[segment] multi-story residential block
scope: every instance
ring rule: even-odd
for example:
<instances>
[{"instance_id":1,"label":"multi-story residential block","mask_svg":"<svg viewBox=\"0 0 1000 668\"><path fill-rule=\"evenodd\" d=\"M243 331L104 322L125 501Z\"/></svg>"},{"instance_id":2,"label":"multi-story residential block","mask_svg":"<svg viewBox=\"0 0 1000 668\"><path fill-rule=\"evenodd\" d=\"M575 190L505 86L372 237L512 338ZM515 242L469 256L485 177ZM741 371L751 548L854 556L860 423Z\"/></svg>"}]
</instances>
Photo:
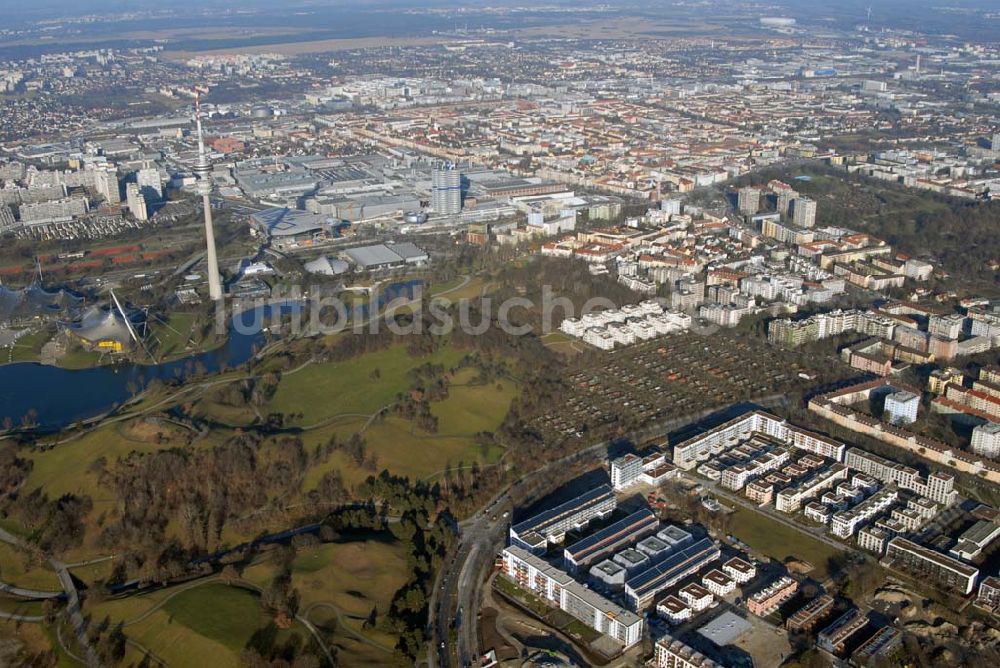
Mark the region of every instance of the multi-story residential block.
<instances>
[{"instance_id":1,"label":"multi-story residential block","mask_svg":"<svg viewBox=\"0 0 1000 668\"><path fill-rule=\"evenodd\" d=\"M121 200L119 183L116 168L109 166L105 169L100 169L95 172L95 186L98 194L102 196L107 204L118 204Z\"/></svg>"},{"instance_id":2,"label":"multi-story residential block","mask_svg":"<svg viewBox=\"0 0 1000 668\"><path fill-rule=\"evenodd\" d=\"M751 501L759 505L766 505L773 501L774 496L775 484L764 481L750 481L744 490L745 496Z\"/></svg>"},{"instance_id":3,"label":"multi-story residential block","mask_svg":"<svg viewBox=\"0 0 1000 668\"><path fill-rule=\"evenodd\" d=\"M738 209L742 215L752 216L760 210L760 204L761 190L750 186L739 189L737 196L738 202Z\"/></svg>"},{"instance_id":4,"label":"multi-story residential block","mask_svg":"<svg viewBox=\"0 0 1000 668\"><path fill-rule=\"evenodd\" d=\"M643 459L634 453L629 453L613 460L610 465L610 475L613 488L617 491L621 491L638 482L639 477L643 470Z\"/></svg>"},{"instance_id":5,"label":"multi-story residential block","mask_svg":"<svg viewBox=\"0 0 1000 668\"><path fill-rule=\"evenodd\" d=\"M913 532L919 529L924 524L924 519L921 514L908 507L906 508L894 508L891 512L890 517L892 521L896 522L907 531Z\"/></svg>"},{"instance_id":6,"label":"multi-story residential block","mask_svg":"<svg viewBox=\"0 0 1000 668\"><path fill-rule=\"evenodd\" d=\"M882 656L890 659L902 642L902 633L896 628L889 626L884 626L856 649L851 656L851 661L857 666L878 666Z\"/></svg>"},{"instance_id":7,"label":"multi-story residential block","mask_svg":"<svg viewBox=\"0 0 1000 668\"><path fill-rule=\"evenodd\" d=\"M19 208L19 214L21 222L29 224L34 223L42 223L57 220L61 220L86 215L90 210L87 198L76 196L27 204L22 204Z\"/></svg>"},{"instance_id":8,"label":"multi-story residential block","mask_svg":"<svg viewBox=\"0 0 1000 668\"><path fill-rule=\"evenodd\" d=\"M756 575L756 567L752 564L738 557L734 557L724 563L722 567L723 572L737 583L741 585L746 584L752 580Z\"/></svg>"},{"instance_id":9,"label":"multi-story residential block","mask_svg":"<svg viewBox=\"0 0 1000 668\"><path fill-rule=\"evenodd\" d=\"M149 202L155 202L163 198L162 183L159 170L154 167L145 167L136 171L136 183L143 197Z\"/></svg>"},{"instance_id":10,"label":"multi-story residential block","mask_svg":"<svg viewBox=\"0 0 1000 668\"><path fill-rule=\"evenodd\" d=\"M673 595L669 595L657 604L656 610L659 616L665 619L671 624L676 625L688 620L692 615L692 608L679 598Z\"/></svg>"},{"instance_id":11,"label":"multi-story residential block","mask_svg":"<svg viewBox=\"0 0 1000 668\"><path fill-rule=\"evenodd\" d=\"M695 612L700 612L710 607L714 600L713 594L705 587L693 582L686 585L679 590L678 594L683 601Z\"/></svg>"},{"instance_id":12,"label":"multi-story residential block","mask_svg":"<svg viewBox=\"0 0 1000 668\"><path fill-rule=\"evenodd\" d=\"M652 566L636 574L626 582L625 594L633 610L640 610L648 606L658 593L676 584L686 577L699 570L707 564L718 559L721 553L718 546L710 539L704 538L690 545L672 553Z\"/></svg>"},{"instance_id":13,"label":"multi-story residential block","mask_svg":"<svg viewBox=\"0 0 1000 668\"><path fill-rule=\"evenodd\" d=\"M712 569L702 577L702 585L717 597L724 597L735 591L737 585L735 581L720 570L716 569Z\"/></svg>"},{"instance_id":14,"label":"multi-story residential block","mask_svg":"<svg viewBox=\"0 0 1000 668\"><path fill-rule=\"evenodd\" d=\"M768 472L778 469L790 458L789 450L779 449L758 456L752 460L733 465L722 472L721 479L721 484L728 489L737 490L741 489L749 482L764 475Z\"/></svg>"},{"instance_id":15,"label":"multi-story residential block","mask_svg":"<svg viewBox=\"0 0 1000 668\"><path fill-rule=\"evenodd\" d=\"M806 228L810 228L814 227L816 219L817 207L816 201L806 197L798 197L792 202L793 220L794 224L800 227Z\"/></svg>"},{"instance_id":16,"label":"multi-story residential block","mask_svg":"<svg viewBox=\"0 0 1000 668\"><path fill-rule=\"evenodd\" d=\"M895 503L898 498L898 490L893 486L888 486L850 509L839 512L832 516L830 525L832 533L837 537L845 539L851 537L862 526L868 523L877 515L883 512Z\"/></svg>"},{"instance_id":17,"label":"multi-story residential block","mask_svg":"<svg viewBox=\"0 0 1000 668\"><path fill-rule=\"evenodd\" d=\"M140 190L139 186L133 182L126 185L126 202L129 209L135 219L139 221L147 221L149 216L146 199Z\"/></svg>"},{"instance_id":18,"label":"multi-story residential block","mask_svg":"<svg viewBox=\"0 0 1000 668\"><path fill-rule=\"evenodd\" d=\"M584 568L598 560L604 559L618 550L656 532L659 527L659 522L651 509L644 508L616 522L565 548L564 553L564 562L569 569Z\"/></svg>"},{"instance_id":19,"label":"multi-story residential block","mask_svg":"<svg viewBox=\"0 0 1000 668\"><path fill-rule=\"evenodd\" d=\"M867 452L858 448L849 448L845 458L845 463L848 468L861 471L886 483L892 482L897 484L900 488L912 491L937 503L947 506L953 504L958 494L954 487L954 476L941 472L931 472L925 480L917 470Z\"/></svg>"},{"instance_id":20,"label":"multi-story residential block","mask_svg":"<svg viewBox=\"0 0 1000 668\"><path fill-rule=\"evenodd\" d=\"M816 643L819 648L838 656L843 655L851 639L868 627L869 619L859 610L855 608L844 613L818 634Z\"/></svg>"},{"instance_id":21,"label":"multi-story residential block","mask_svg":"<svg viewBox=\"0 0 1000 668\"><path fill-rule=\"evenodd\" d=\"M786 619L786 627L789 631L808 632L833 613L835 601L831 596L824 594L811 600Z\"/></svg>"},{"instance_id":22,"label":"multi-story residential block","mask_svg":"<svg viewBox=\"0 0 1000 668\"><path fill-rule=\"evenodd\" d=\"M994 612L1000 608L1000 578L991 576L983 579L979 586L976 604Z\"/></svg>"},{"instance_id":23,"label":"multi-story residential block","mask_svg":"<svg viewBox=\"0 0 1000 668\"><path fill-rule=\"evenodd\" d=\"M942 315L934 314L929 317L928 324L928 333L945 339L952 340L958 339L962 333L965 325L966 317L959 314L948 314Z\"/></svg>"},{"instance_id":24,"label":"multi-story residential block","mask_svg":"<svg viewBox=\"0 0 1000 668\"><path fill-rule=\"evenodd\" d=\"M886 420L892 424L898 425L903 424L910 424L916 421L918 414L918 410L920 399L916 394L906 391L897 391L885 397L884 411Z\"/></svg>"},{"instance_id":25,"label":"multi-story residential block","mask_svg":"<svg viewBox=\"0 0 1000 668\"><path fill-rule=\"evenodd\" d=\"M641 640L643 622L639 616L619 606L580 584L567 574L553 567L539 557L516 545L511 545L503 551L503 573L519 586L535 593L546 601L564 611L601 633L615 640L624 647L630 647Z\"/></svg>"},{"instance_id":26,"label":"multi-story residential block","mask_svg":"<svg viewBox=\"0 0 1000 668\"><path fill-rule=\"evenodd\" d=\"M16 226L16 220L14 215L9 206L0 202L0 233L7 231Z\"/></svg>"},{"instance_id":27,"label":"multi-story residential block","mask_svg":"<svg viewBox=\"0 0 1000 668\"><path fill-rule=\"evenodd\" d=\"M881 528L874 526L867 526L858 531L857 543L860 548L874 553L880 556L884 553L887 544L891 536L888 532Z\"/></svg>"},{"instance_id":28,"label":"multi-story residential block","mask_svg":"<svg viewBox=\"0 0 1000 668\"><path fill-rule=\"evenodd\" d=\"M607 485L601 485L567 502L547 511L511 526L510 537L512 543L533 551L544 550L548 543L561 543L567 531L585 526L593 519L610 515L616 508L616 498L612 489Z\"/></svg>"},{"instance_id":29,"label":"multi-story residential block","mask_svg":"<svg viewBox=\"0 0 1000 668\"><path fill-rule=\"evenodd\" d=\"M977 426L973 429L971 441L971 448L972 452L978 455L994 459L1000 459L1000 423L986 423Z\"/></svg>"},{"instance_id":30,"label":"multi-story residential block","mask_svg":"<svg viewBox=\"0 0 1000 668\"><path fill-rule=\"evenodd\" d=\"M813 501L806 504L803 509L803 513L806 518L820 524L828 524L834 511L828 504Z\"/></svg>"},{"instance_id":31,"label":"multi-story residential block","mask_svg":"<svg viewBox=\"0 0 1000 668\"><path fill-rule=\"evenodd\" d=\"M651 665L655 668L723 668L722 665L709 658L682 642L670 636L666 636L658 641L655 647L654 659Z\"/></svg>"},{"instance_id":32,"label":"multi-story residential block","mask_svg":"<svg viewBox=\"0 0 1000 668\"><path fill-rule=\"evenodd\" d=\"M944 588L954 590L964 595L971 594L979 577L979 570L960 561L935 550L917 544L902 537L896 536L889 541L884 561L890 567L900 567L934 581Z\"/></svg>"},{"instance_id":33,"label":"multi-story residential block","mask_svg":"<svg viewBox=\"0 0 1000 668\"><path fill-rule=\"evenodd\" d=\"M762 411L752 411L727 422L700 435L687 440L674 447L673 461L680 469L689 470L695 468L699 463L731 449L755 433L759 433L802 450L840 461L846 448L843 444L789 424L783 419Z\"/></svg>"},{"instance_id":34,"label":"multi-story residential block","mask_svg":"<svg viewBox=\"0 0 1000 668\"><path fill-rule=\"evenodd\" d=\"M747 600L747 607L750 612L758 616L766 616L792 597L798 590L799 585L797 581L787 576L783 576L763 589L750 596Z\"/></svg>"},{"instance_id":35,"label":"multi-story residential block","mask_svg":"<svg viewBox=\"0 0 1000 668\"><path fill-rule=\"evenodd\" d=\"M814 473L804 480L778 492L775 498L775 508L781 512L792 513L798 511L802 506L805 500L817 496L821 492L834 487L840 482L848 478L848 470L846 466L839 464L835 464L827 469Z\"/></svg>"}]
</instances>

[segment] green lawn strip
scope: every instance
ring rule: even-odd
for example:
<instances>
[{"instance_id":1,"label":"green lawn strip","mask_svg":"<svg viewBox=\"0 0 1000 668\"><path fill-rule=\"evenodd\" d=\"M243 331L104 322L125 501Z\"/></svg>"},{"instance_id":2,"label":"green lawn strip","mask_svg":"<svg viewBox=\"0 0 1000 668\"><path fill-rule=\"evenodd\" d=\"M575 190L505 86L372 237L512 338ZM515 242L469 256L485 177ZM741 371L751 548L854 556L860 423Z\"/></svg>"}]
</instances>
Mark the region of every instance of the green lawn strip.
<instances>
[{"instance_id":1,"label":"green lawn strip","mask_svg":"<svg viewBox=\"0 0 1000 668\"><path fill-rule=\"evenodd\" d=\"M30 333L20 337L13 345L13 350L9 359L14 362L31 361L38 361L43 345L52 338L52 333L45 329L41 331ZM0 363L8 361L1 354L0 356Z\"/></svg>"},{"instance_id":2,"label":"green lawn strip","mask_svg":"<svg viewBox=\"0 0 1000 668\"><path fill-rule=\"evenodd\" d=\"M236 653L240 652L246 645L253 633L264 624L256 595L247 590L222 584L210 584L188 590L167 601L163 609L167 612L174 623L179 623L207 638L221 644Z\"/></svg>"},{"instance_id":3,"label":"green lawn strip","mask_svg":"<svg viewBox=\"0 0 1000 668\"><path fill-rule=\"evenodd\" d=\"M804 532L797 531L762 514L739 507L735 512L731 524L731 533L757 551L778 561L782 562L791 557L810 563L815 569L812 574L819 580L826 579L828 559L838 553L835 549L811 537Z\"/></svg>"}]
</instances>

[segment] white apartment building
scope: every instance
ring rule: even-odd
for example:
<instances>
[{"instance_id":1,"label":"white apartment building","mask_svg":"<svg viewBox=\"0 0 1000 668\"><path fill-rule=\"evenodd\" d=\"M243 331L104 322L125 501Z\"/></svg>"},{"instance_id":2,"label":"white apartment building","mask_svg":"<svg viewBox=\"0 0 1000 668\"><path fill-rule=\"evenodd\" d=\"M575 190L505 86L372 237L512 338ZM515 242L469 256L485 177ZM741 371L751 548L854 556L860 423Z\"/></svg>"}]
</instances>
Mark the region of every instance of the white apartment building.
<instances>
[{"instance_id":1,"label":"white apartment building","mask_svg":"<svg viewBox=\"0 0 1000 668\"><path fill-rule=\"evenodd\" d=\"M859 528L894 504L898 498L898 491L894 486L885 488L877 492L872 496L852 508L834 514L830 522L831 533L840 538L845 539L854 535Z\"/></svg>"},{"instance_id":2,"label":"white apartment building","mask_svg":"<svg viewBox=\"0 0 1000 668\"><path fill-rule=\"evenodd\" d=\"M739 490L751 481L762 476L771 471L779 469L790 457L790 452L784 449L780 449L765 453L749 461L733 465L722 472L721 479L721 484L728 489Z\"/></svg>"},{"instance_id":3,"label":"white apartment building","mask_svg":"<svg viewBox=\"0 0 1000 668\"><path fill-rule=\"evenodd\" d=\"M612 638L626 648L636 644L641 639L643 622L638 615L617 605L575 581L570 575L557 569L525 549L512 545L503 551L503 573L521 587L535 593L550 603L603 634Z\"/></svg>"},{"instance_id":4,"label":"white apartment building","mask_svg":"<svg viewBox=\"0 0 1000 668\"><path fill-rule=\"evenodd\" d=\"M692 582L679 590L678 595L694 612L700 612L710 607L714 600L714 597L710 591L703 586Z\"/></svg>"},{"instance_id":5,"label":"white apartment building","mask_svg":"<svg viewBox=\"0 0 1000 668\"><path fill-rule=\"evenodd\" d=\"M900 391L890 394L885 399L884 410L885 417L888 422L895 425L900 425L911 424L917 420L920 398L916 394L906 391Z\"/></svg>"},{"instance_id":6,"label":"white apartment building","mask_svg":"<svg viewBox=\"0 0 1000 668\"><path fill-rule=\"evenodd\" d=\"M971 451L978 455L994 459L1000 458L1000 423L985 423L974 428L972 433L971 444Z\"/></svg>"},{"instance_id":7,"label":"white apartment building","mask_svg":"<svg viewBox=\"0 0 1000 668\"><path fill-rule=\"evenodd\" d=\"M792 513L798 511L802 506L805 500L817 496L822 492L833 487L848 477L848 470L844 465L837 463L827 469L813 474L796 485L784 489L778 492L775 498L775 508L781 512Z\"/></svg>"},{"instance_id":8,"label":"white apartment building","mask_svg":"<svg viewBox=\"0 0 1000 668\"><path fill-rule=\"evenodd\" d=\"M610 475L613 488L617 491L623 490L638 482L639 477L643 471L643 461L641 457L632 453L629 453L610 462Z\"/></svg>"},{"instance_id":9,"label":"white apartment building","mask_svg":"<svg viewBox=\"0 0 1000 668\"><path fill-rule=\"evenodd\" d=\"M724 597L732 593L736 588L736 582L720 570L714 568L704 575L702 579L702 585L714 595L720 597Z\"/></svg>"},{"instance_id":10,"label":"white apartment building","mask_svg":"<svg viewBox=\"0 0 1000 668\"><path fill-rule=\"evenodd\" d=\"M889 533L880 528L872 526L862 527L858 532L857 541L859 548L869 551L881 556L884 552L888 541L891 537Z\"/></svg>"},{"instance_id":11,"label":"white apartment building","mask_svg":"<svg viewBox=\"0 0 1000 668\"><path fill-rule=\"evenodd\" d=\"M756 567L752 564L738 557L734 557L723 564L722 568L723 572L737 583L741 585L750 582L756 575Z\"/></svg>"},{"instance_id":12,"label":"white apartment building","mask_svg":"<svg viewBox=\"0 0 1000 668\"><path fill-rule=\"evenodd\" d=\"M602 350L612 350L616 344L615 338L607 328L595 328L587 329L583 335L582 340L586 343Z\"/></svg>"},{"instance_id":13,"label":"white apartment building","mask_svg":"<svg viewBox=\"0 0 1000 668\"><path fill-rule=\"evenodd\" d=\"M847 467L867 474L885 483L894 482L901 488L914 492L944 506L949 506L955 502L958 492L954 488L954 477L949 474L935 471L929 474L925 480L917 470L867 452L858 448L851 448L846 452L845 463Z\"/></svg>"},{"instance_id":14,"label":"white apartment building","mask_svg":"<svg viewBox=\"0 0 1000 668\"><path fill-rule=\"evenodd\" d=\"M669 595L658 604L656 609L658 614L670 623L674 625L679 624L691 618L692 614L692 608L679 598L673 595Z\"/></svg>"}]
</instances>

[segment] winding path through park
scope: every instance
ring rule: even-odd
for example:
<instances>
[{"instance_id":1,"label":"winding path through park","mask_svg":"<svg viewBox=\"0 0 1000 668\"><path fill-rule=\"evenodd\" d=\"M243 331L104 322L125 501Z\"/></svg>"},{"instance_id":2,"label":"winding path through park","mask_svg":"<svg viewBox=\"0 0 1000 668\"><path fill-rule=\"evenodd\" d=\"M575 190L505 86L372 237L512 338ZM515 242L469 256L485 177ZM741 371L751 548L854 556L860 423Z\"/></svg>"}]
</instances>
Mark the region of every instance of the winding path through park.
<instances>
[{"instance_id":1,"label":"winding path through park","mask_svg":"<svg viewBox=\"0 0 1000 668\"><path fill-rule=\"evenodd\" d=\"M79 647L84 651L85 657L84 663L89 667L101 666L99 657L93 648L87 634L87 624L81 610L79 595L74 582L65 564L48 555L47 560L59 578L67 602L66 613L76 635ZM21 538L5 530L0 527L0 540L21 549L26 549L26 545Z\"/></svg>"}]
</instances>

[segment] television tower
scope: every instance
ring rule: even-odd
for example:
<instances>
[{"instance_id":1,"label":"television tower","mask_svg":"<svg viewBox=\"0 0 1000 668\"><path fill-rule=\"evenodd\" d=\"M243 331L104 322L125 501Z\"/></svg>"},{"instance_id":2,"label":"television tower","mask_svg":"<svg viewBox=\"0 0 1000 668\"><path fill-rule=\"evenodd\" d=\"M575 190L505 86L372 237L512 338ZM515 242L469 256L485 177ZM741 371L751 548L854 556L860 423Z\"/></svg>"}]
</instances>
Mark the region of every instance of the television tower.
<instances>
[{"instance_id":1,"label":"television tower","mask_svg":"<svg viewBox=\"0 0 1000 668\"><path fill-rule=\"evenodd\" d=\"M196 96L196 123L198 142L198 161L194 170L197 176L197 192L202 195L205 222L206 244L206 258L209 288L209 296L212 301L222 300L222 291L216 249L210 197L212 189L211 176L211 165L204 145L200 109L200 100Z\"/></svg>"}]
</instances>

